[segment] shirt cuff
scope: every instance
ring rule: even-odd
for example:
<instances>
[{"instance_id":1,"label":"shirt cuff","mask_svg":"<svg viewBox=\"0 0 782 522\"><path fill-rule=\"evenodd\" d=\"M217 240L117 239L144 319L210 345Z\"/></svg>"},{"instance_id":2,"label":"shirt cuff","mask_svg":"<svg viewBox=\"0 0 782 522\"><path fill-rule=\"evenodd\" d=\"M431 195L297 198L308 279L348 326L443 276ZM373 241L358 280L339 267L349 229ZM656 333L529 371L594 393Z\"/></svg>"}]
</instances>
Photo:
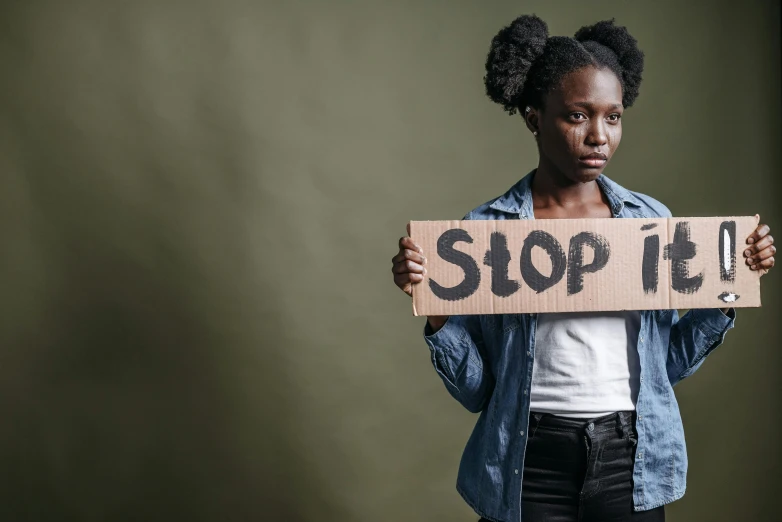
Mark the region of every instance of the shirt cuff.
<instances>
[{"instance_id":1,"label":"shirt cuff","mask_svg":"<svg viewBox=\"0 0 782 522\"><path fill-rule=\"evenodd\" d=\"M424 327L424 337L427 344L433 349L437 347L448 348L459 346L466 334L466 331L463 323L458 316L451 315L446 320L442 327L435 332L433 330L429 324L428 319Z\"/></svg>"},{"instance_id":2,"label":"shirt cuff","mask_svg":"<svg viewBox=\"0 0 782 522\"><path fill-rule=\"evenodd\" d=\"M427 340L435 341L439 338L446 337L444 330L448 329L452 329L454 325L454 321L452 319L453 316L448 316L445 322L435 333L427 319L424 326L424 335Z\"/></svg>"},{"instance_id":3,"label":"shirt cuff","mask_svg":"<svg viewBox=\"0 0 782 522\"><path fill-rule=\"evenodd\" d=\"M724 336L726 332L735 326L736 311L735 308L730 308L727 313L723 313L721 309L714 308L708 309L692 309L694 323L701 332L713 343L720 341Z\"/></svg>"}]
</instances>

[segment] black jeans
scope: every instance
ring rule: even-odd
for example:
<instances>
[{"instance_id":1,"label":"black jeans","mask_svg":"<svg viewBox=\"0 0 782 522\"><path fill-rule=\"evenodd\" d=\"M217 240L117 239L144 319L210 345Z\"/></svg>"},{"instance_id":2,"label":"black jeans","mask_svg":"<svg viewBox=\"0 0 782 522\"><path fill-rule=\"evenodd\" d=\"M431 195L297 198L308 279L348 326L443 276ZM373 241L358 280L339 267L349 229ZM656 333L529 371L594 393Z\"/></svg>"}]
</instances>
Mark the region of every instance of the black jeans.
<instances>
[{"instance_id":1,"label":"black jeans","mask_svg":"<svg viewBox=\"0 0 782 522\"><path fill-rule=\"evenodd\" d=\"M665 520L664 506L646 511L634 511L632 496L633 481L632 475L637 437L634 426L635 411L616 413L593 419L574 419L532 412L530 416L529 434L522 480L523 522L661 522Z\"/></svg>"}]
</instances>

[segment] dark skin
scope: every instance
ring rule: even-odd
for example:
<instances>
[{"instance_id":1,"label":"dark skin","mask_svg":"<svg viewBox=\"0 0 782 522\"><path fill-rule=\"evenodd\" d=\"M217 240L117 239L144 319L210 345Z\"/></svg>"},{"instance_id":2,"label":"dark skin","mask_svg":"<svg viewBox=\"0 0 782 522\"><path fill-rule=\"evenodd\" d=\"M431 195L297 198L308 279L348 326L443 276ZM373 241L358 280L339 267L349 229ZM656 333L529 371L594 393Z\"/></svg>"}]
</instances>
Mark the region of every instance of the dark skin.
<instances>
[{"instance_id":1,"label":"dark skin","mask_svg":"<svg viewBox=\"0 0 782 522\"><path fill-rule=\"evenodd\" d=\"M623 111L621 84L612 72L589 67L572 73L564 78L559 88L551 91L546 98L546 110L530 108L525 117L527 128L536 133L540 158L532 186L534 213L537 219L588 218L611 218L612 214L608 200L595 181L603 170L603 166L596 167L582 164L578 159L591 153L604 154L608 162L622 139L621 115Z\"/></svg>"},{"instance_id":2,"label":"dark skin","mask_svg":"<svg viewBox=\"0 0 782 522\"><path fill-rule=\"evenodd\" d=\"M589 66L572 72L563 78L559 86L548 93L543 107L524 109L525 123L536 138L539 152L539 164L532 183L534 218L541 219L609 218L613 216L609 203L596 181L620 143L622 135L621 117L623 112L621 83L612 71ZM399 252L392 259L395 284L407 294L412 296L412 285L423 281L426 261L424 252L409 236L409 228L407 236L399 239ZM776 249L768 225L760 224L746 240L748 247L744 253L749 270L758 270L762 276L773 267ZM429 316L427 321L435 332L446 322L448 316Z\"/></svg>"}]
</instances>

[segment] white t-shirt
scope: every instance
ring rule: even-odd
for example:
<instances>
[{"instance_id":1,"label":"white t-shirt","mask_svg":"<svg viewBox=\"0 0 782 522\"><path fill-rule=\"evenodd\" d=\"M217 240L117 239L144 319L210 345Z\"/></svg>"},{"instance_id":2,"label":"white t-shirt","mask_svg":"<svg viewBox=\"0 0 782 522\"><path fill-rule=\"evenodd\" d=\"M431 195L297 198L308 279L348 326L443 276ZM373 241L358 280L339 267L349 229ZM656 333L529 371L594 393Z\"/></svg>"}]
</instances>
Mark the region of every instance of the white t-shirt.
<instances>
[{"instance_id":1,"label":"white t-shirt","mask_svg":"<svg viewBox=\"0 0 782 522\"><path fill-rule=\"evenodd\" d=\"M535 341L530 409L534 411L581 418L595 417L622 410L635 410L639 386L640 366L637 344L640 327L640 311L621 311L617 312L585 312L538 314Z\"/></svg>"}]
</instances>

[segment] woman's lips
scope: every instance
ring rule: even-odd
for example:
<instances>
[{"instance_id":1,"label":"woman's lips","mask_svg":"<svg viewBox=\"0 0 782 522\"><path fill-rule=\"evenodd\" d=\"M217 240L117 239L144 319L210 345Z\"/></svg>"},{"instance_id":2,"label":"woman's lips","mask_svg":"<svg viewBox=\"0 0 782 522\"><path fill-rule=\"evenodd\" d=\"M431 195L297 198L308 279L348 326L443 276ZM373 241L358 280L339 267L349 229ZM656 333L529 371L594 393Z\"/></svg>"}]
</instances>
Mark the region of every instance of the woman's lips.
<instances>
[{"instance_id":1,"label":"woman's lips","mask_svg":"<svg viewBox=\"0 0 782 522\"><path fill-rule=\"evenodd\" d=\"M591 167L602 167L607 163L607 159L598 157L585 157L583 158L579 158L579 163L586 166Z\"/></svg>"}]
</instances>

